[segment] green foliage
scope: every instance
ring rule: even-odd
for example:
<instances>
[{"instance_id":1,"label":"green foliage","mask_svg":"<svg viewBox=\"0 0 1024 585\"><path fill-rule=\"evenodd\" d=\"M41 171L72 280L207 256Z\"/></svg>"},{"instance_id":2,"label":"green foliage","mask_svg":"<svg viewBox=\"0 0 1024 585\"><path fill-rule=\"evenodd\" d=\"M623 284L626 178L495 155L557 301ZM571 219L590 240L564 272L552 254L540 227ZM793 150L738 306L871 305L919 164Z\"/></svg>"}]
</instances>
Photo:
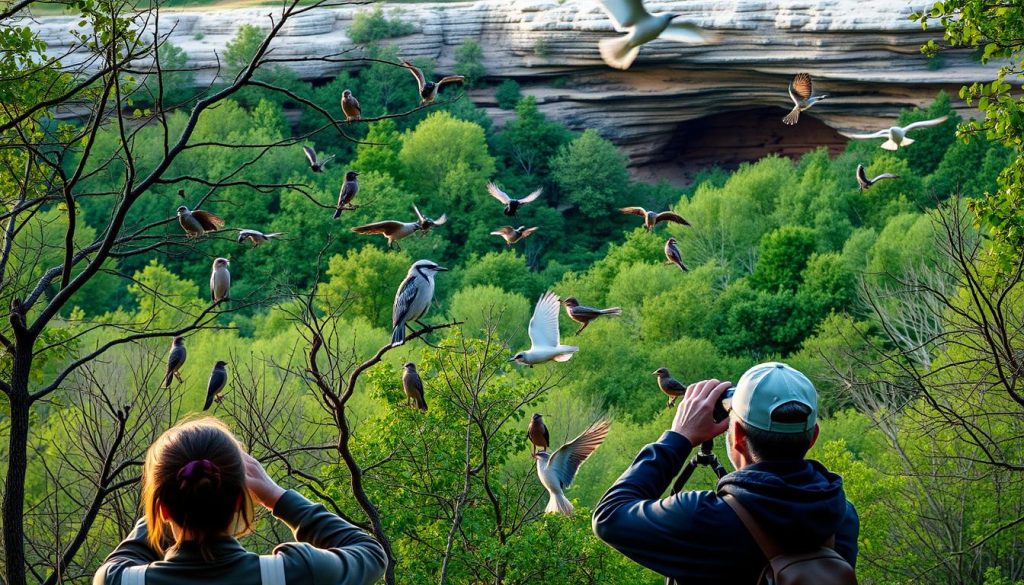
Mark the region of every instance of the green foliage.
<instances>
[{"instance_id":1,"label":"green foliage","mask_svg":"<svg viewBox=\"0 0 1024 585\"><path fill-rule=\"evenodd\" d=\"M758 288L772 292L787 290L794 291L801 282L800 276L815 248L816 239L814 231L806 227L794 226L784 226L764 235L759 245L757 265L751 277L751 283Z\"/></svg>"},{"instance_id":2,"label":"green foliage","mask_svg":"<svg viewBox=\"0 0 1024 585\"><path fill-rule=\"evenodd\" d=\"M357 11L353 17L352 23L347 31L347 35L352 42L358 44L370 44L386 38L399 37L415 33L415 26L401 19L399 10L393 10L390 18L384 14L382 6L378 5L369 11Z\"/></svg>"},{"instance_id":3,"label":"green foliage","mask_svg":"<svg viewBox=\"0 0 1024 585\"><path fill-rule=\"evenodd\" d=\"M479 258L470 258L460 274L461 278L461 288L465 288L482 285L493 285L511 293L516 293L528 299L535 299L543 292L544 284L540 275L529 271L527 267L525 257L510 250L499 252L491 252Z\"/></svg>"},{"instance_id":4,"label":"green foliage","mask_svg":"<svg viewBox=\"0 0 1024 585\"><path fill-rule=\"evenodd\" d=\"M495 96L498 106L502 109L508 110L516 107L522 97L519 84L513 79L507 78L499 85L495 93Z\"/></svg>"},{"instance_id":5,"label":"green foliage","mask_svg":"<svg viewBox=\"0 0 1024 585\"><path fill-rule=\"evenodd\" d=\"M234 77L252 60L265 37L264 31L252 24L244 24L239 27L235 37L226 44L223 58L225 65L225 72L228 77Z\"/></svg>"},{"instance_id":6,"label":"green foliage","mask_svg":"<svg viewBox=\"0 0 1024 585\"><path fill-rule=\"evenodd\" d=\"M322 295L327 306L335 307L348 306L347 314L364 318L375 325L386 326L390 323L393 296L413 261L409 256L403 253L385 252L371 246L364 246L358 250L352 249L345 256L337 255L329 258L327 273L328 279L317 291Z\"/></svg>"},{"instance_id":7,"label":"green foliage","mask_svg":"<svg viewBox=\"0 0 1024 585\"><path fill-rule=\"evenodd\" d=\"M578 208L583 217L593 218L602 217L610 213L623 193L629 179L625 158L612 143L604 139L594 130L590 129L560 149L551 163L552 175L557 185L566 195L566 199Z\"/></svg>"},{"instance_id":8,"label":"green foliage","mask_svg":"<svg viewBox=\"0 0 1024 585\"><path fill-rule=\"evenodd\" d=\"M455 57L456 71L461 75L466 77L465 83L470 87L476 86L486 74L486 68L483 62L483 52L478 43L471 39L467 38L455 51Z\"/></svg>"}]
</instances>

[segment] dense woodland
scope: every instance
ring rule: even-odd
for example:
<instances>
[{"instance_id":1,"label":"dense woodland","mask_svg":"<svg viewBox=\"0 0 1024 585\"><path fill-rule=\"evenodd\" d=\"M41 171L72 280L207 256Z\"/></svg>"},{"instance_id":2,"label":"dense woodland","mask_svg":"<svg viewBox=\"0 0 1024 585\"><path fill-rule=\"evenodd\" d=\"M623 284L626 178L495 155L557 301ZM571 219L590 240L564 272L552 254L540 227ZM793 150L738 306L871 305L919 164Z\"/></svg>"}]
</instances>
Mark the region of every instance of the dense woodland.
<instances>
[{"instance_id":1,"label":"dense woodland","mask_svg":"<svg viewBox=\"0 0 1024 585\"><path fill-rule=\"evenodd\" d=\"M1022 335L1021 252L1004 233L991 229L977 203L1001 191L1019 151L996 136L956 134L961 121L945 93L925 108L903 111L900 124L949 114L949 123L917 133L914 146L888 153L874 141L851 142L838 157L819 149L794 160L772 156L731 170L707 169L686 189L631 181L626 158L595 131L575 132L545 117L513 81L500 83L499 102L516 115L499 128L460 91L445 90L437 106L419 108L414 84L383 39L403 32L399 16L369 9L355 24L370 58L322 85L306 83L273 62L249 69L264 54L267 31L244 26L224 53L224 86L195 88L184 53L167 43L159 47L165 73L124 80L122 124L40 116L31 127L41 143L82 132L85 137L40 174L73 177L76 197L41 198L28 214L11 214L24 200L22 151L0 150L4 217L19 221L5 263L2 307L27 296L53 266L63 266L69 237L78 251L103 238L123 207L126 176L145 177L166 161L167 139L189 129L198 148L180 153L138 197L124 216L120 233L145 235L114 251L55 314L36 342L28 387L49 389L30 409L24 503L25 563L28 581L83 583L137 517L139 462L146 445L169 424L201 409L211 365L224 359L231 375L225 399L211 413L228 421L272 474L390 541L394 579L409 583L597 583L658 583L661 578L618 556L591 533L589 509L642 447L669 426L672 414L651 372L664 366L685 383L712 377L734 380L753 363L779 359L807 373L816 384L827 415L812 455L843 476L848 497L860 510L860 582L1009 585L1024 582L1021 377ZM568 495L578 507L572 518L541 514L547 496L537 481L524 430L531 412L544 412L557 446L606 413L614 420L609 439L582 468ZM592 306L622 306L622 316L600 319L574 338L576 326L563 317L562 336L582 349L569 363L523 368L506 361L529 343L525 331L537 297L547 289ZM438 276L434 306L425 320L439 328L387 352L393 295L411 263L425 257L453 269ZM350 227L383 219L414 220L413 204L430 217L447 214L451 220L388 251L384 238L352 234ZM540 230L512 247L488 233L509 222L484 187L491 179L515 196L543 187L542 197L511 220ZM220 214L229 226L196 241L185 237L173 214L183 204ZM233 279L230 303L211 308L207 287L211 261L229 257ZM415 361L426 384L427 413L406 407L399 379L405 361ZM160 388L170 335L183 332L188 350L182 383ZM618 212L626 205L675 210L693 224L644 230L639 218ZM14 403L7 382L0 398L0 469L8 472ZM346 169L361 172L357 208L330 219ZM478 46L460 46L458 70L476 85L487 84ZM340 124L339 97L348 88L359 98L365 119L400 114L370 123ZM244 544L264 552L289 535L265 520ZM856 165L901 176L861 191L854 176ZM284 234L258 248L235 242L239 227ZM252 81L197 114L192 108L249 71ZM301 149L304 144L336 157L321 174L311 174ZM677 238L688 272L665 263L662 248L668 236ZM714 477L701 469L689 486L713 489ZM16 367L8 352L0 364L0 378L10 381ZM42 289L42 298L57 298L65 288L56 282ZM0 327L5 340L18 337L14 317Z\"/></svg>"}]
</instances>

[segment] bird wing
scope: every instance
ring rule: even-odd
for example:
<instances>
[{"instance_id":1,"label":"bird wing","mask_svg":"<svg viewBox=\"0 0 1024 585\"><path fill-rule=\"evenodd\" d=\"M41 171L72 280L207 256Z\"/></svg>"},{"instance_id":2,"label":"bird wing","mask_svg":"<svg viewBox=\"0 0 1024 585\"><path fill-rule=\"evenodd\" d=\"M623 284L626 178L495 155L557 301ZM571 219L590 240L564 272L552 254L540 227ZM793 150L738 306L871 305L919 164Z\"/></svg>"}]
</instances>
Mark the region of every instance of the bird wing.
<instances>
[{"instance_id":1,"label":"bird wing","mask_svg":"<svg viewBox=\"0 0 1024 585\"><path fill-rule=\"evenodd\" d=\"M406 375L403 377L403 381L405 381L410 389L416 390L421 396L423 393L423 384L421 379L418 373L410 372L406 372Z\"/></svg>"},{"instance_id":2,"label":"bird wing","mask_svg":"<svg viewBox=\"0 0 1024 585\"><path fill-rule=\"evenodd\" d=\"M868 179L864 168L862 164L858 164L856 171L856 177L859 184L863 188L867 187L871 183Z\"/></svg>"},{"instance_id":3,"label":"bird wing","mask_svg":"<svg viewBox=\"0 0 1024 585\"><path fill-rule=\"evenodd\" d=\"M339 192L339 196L337 206L340 207L351 201L354 197L357 191L357 187L355 183L350 181L345 181Z\"/></svg>"},{"instance_id":4,"label":"bird wing","mask_svg":"<svg viewBox=\"0 0 1024 585\"><path fill-rule=\"evenodd\" d=\"M440 217L433 221L433 222L435 226L440 225L442 225L447 222L448 219L446 214L442 214Z\"/></svg>"},{"instance_id":5,"label":"bird wing","mask_svg":"<svg viewBox=\"0 0 1024 585\"><path fill-rule=\"evenodd\" d=\"M451 84L459 84L464 83L465 77L460 75L444 76L437 84L439 90L446 85Z\"/></svg>"},{"instance_id":6,"label":"bird wing","mask_svg":"<svg viewBox=\"0 0 1024 585\"><path fill-rule=\"evenodd\" d=\"M620 208L620 211L625 214L630 214L645 217L647 213L645 209L641 207L626 207L624 208Z\"/></svg>"},{"instance_id":7,"label":"bird wing","mask_svg":"<svg viewBox=\"0 0 1024 585\"><path fill-rule=\"evenodd\" d=\"M308 146L303 145L302 149L311 166L316 164L316 154L314 150Z\"/></svg>"},{"instance_id":8,"label":"bird wing","mask_svg":"<svg viewBox=\"0 0 1024 585\"><path fill-rule=\"evenodd\" d=\"M490 194L496 199L502 203L507 205L510 201L510 197L495 184L492 182L487 183L487 189Z\"/></svg>"},{"instance_id":9,"label":"bird wing","mask_svg":"<svg viewBox=\"0 0 1024 585\"><path fill-rule=\"evenodd\" d=\"M414 203L413 205L414 212L415 212L419 222L422 224L425 220L424 216L422 214L418 208Z\"/></svg>"},{"instance_id":10,"label":"bird wing","mask_svg":"<svg viewBox=\"0 0 1024 585\"><path fill-rule=\"evenodd\" d=\"M642 19L650 16L643 6L642 0L599 0L599 3L610 18L614 27L620 32L632 26Z\"/></svg>"},{"instance_id":11,"label":"bird wing","mask_svg":"<svg viewBox=\"0 0 1024 585\"><path fill-rule=\"evenodd\" d=\"M224 220L215 214L209 212L198 210L196 210L191 212L194 218L198 220L203 227L204 230L210 231L214 231L224 226L225 224Z\"/></svg>"},{"instance_id":12,"label":"bird wing","mask_svg":"<svg viewBox=\"0 0 1024 585\"><path fill-rule=\"evenodd\" d=\"M669 211L657 213L655 220L655 223L665 221L677 223L683 225L689 226L691 225L687 220L677 213Z\"/></svg>"},{"instance_id":13,"label":"bird wing","mask_svg":"<svg viewBox=\"0 0 1024 585\"><path fill-rule=\"evenodd\" d=\"M352 231L361 234L387 234L395 231L399 229L404 225L402 222L391 220L387 220L354 227L353 226Z\"/></svg>"},{"instance_id":14,"label":"bird wing","mask_svg":"<svg viewBox=\"0 0 1024 585\"><path fill-rule=\"evenodd\" d=\"M257 237L263 234L257 230L245 229L240 229L239 232L239 237L242 238Z\"/></svg>"},{"instance_id":15,"label":"bird wing","mask_svg":"<svg viewBox=\"0 0 1024 585\"><path fill-rule=\"evenodd\" d=\"M170 371L178 369L184 362L186 358L186 350L182 347L175 346L169 353L167 366L167 370Z\"/></svg>"},{"instance_id":16,"label":"bird wing","mask_svg":"<svg viewBox=\"0 0 1024 585\"><path fill-rule=\"evenodd\" d=\"M524 204L529 203L535 201L541 194L544 188L539 188L525 197L519 200L520 204Z\"/></svg>"},{"instance_id":17,"label":"bird wing","mask_svg":"<svg viewBox=\"0 0 1024 585\"><path fill-rule=\"evenodd\" d=\"M691 23L672 21L659 36L658 38L680 43L689 44L699 44L707 42L712 39L705 30Z\"/></svg>"},{"instance_id":18,"label":"bird wing","mask_svg":"<svg viewBox=\"0 0 1024 585\"><path fill-rule=\"evenodd\" d=\"M533 227L522 230L521 235L524 238L530 235L536 231L537 231L538 227Z\"/></svg>"},{"instance_id":19,"label":"bird wing","mask_svg":"<svg viewBox=\"0 0 1024 585\"><path fill-rule=\"evenodd\" d=\"M877 182L882 180L893 179L899 179L899 176L891 173L884 173L874 177L871 181L872 183Z\"/></svg>"},{"instance_id":20,"label":"bird wing","mask_svg":"<svg viewBox=\"0 0 1024 585\"><path fill-rule=\"evenodd\" d=\"M512 235L515 229L510 226L504 226L494 231L490 232L490 235L496 235L504 237L508 237Z\"/></svg>"},{"instance_id":21,"label":"bird wing","mask_svg":"<svg viewBox=\"0 0 1024 585\"><path fill-rule=\"evenodd\" d=\"M222 389L226 383L227 376L226 371L215 368L212 372L208 384L208 395L212 395Z\"/></svg>"},{"instance_id":22,"label":"bird wing","mask_svg":"<svg viewBox=\"0 0 1024 585\"><path fill-rule=\"evenodd\" d=\"M396 327L399 322L404 322L408 313L409 307L415 295L415 289L413 285L415 275L411 274L404 279L397 291L393 305L393 318L392 327Z\"/></svg>"},{"instance_id":23,"label":"bird wing","mask_svg":"<svg viewBox=\"0 0 1024 585\"><path fill-rule=\"evenodd\" d=\"M886 137L889 131L887 130L880 130L874 133L866 134L853 134L840 132L840 134L848 138L855 139L870 139Z\"/></svg>"},{"instance_id":24,"label":"bird wing","mask_svg":"<svg viewBox=\"0 0 1024 585\"><path fill-rule=\"evenodd\" d=\"M572 483L580 466L601 444L608 434L611 422L607 419L601 419L591 425L578 436L555 451L549 459L548 466L555 474L563 489L569 487Z\"/></svg>"},{"instance_id":25,"label":"bird wing","mask_svg":"<svg viewBox=\"0 0 1024 585\"><path fill-rule=\"evenodd\" d=\"M361 113L361 106L359 102L355 97L354 95L350 95L350 101L351 99L350 105L355 108L357 112Z\"/></svg>"},{"instance_id":26,"label":"bird wing","mask_svg":"<svg viewBox=\"0 0 1024 585\"><path fill-rule=\"evenodd\" d=\"M946 121L948 118L948 114L939 118L921 121L912 123L903 128L905 132L918 128L931 127L939 125Z\"/></svg>"},{"instance_id":27,"label":"bird wing","mask_svg":"<svg viewBox=\"0 0 1024 585\"><path fill-rule=\"evenodd\" d=\"M795 75L793 80L790 85L790 90L791 96L794 94L804 100L808 99L812 94L813 89L811 76L806 73L799 73Z\"/></svg>"},{"instance_id":28,"label":"bird wing","mask_svg":"<svg viewBox=\"0 0 1024 585\"><path fill-rule=\"evenodd\" d=\"M533 347L544 347L553 348L559 345L559 323L558 319L560 306L559 299L553 292L547 291L539 298L529 325L529 335Z\"/></svg>"},{"instance_id":29,"label":"bird wing","mask_svg":"<svg viewBox=\"0 0 1024 585\"><path fill-rule=\"evenodd\" d=\"M272 238L284 235L284 232L272 232L274 233L263 234L267 239Z\"/></svg>"},{"instance_id":30,"label":"bird wing","mask_svg":"<svg viewBox=\"0 0 1024 585\"><path fill-rule=\"evenodd\" d=\"M672 391L682 393L686 391L686 387L676 379L670 377L663 381L665 389Z\"/></svg>"},{"instance_id":31,"label":"bird wing","mask_svg":"<svg viewBox=\"0 0 1024 585\"><path fill-rule=\"evenodd\" d=\"M572 316L587 317L597 317L603 314L602 310L594 307L579 305L572 308L571 311Z\"/></svg>"},{"instance_id":32,"label":"bird wing","mask_svg":"<svg viewBox=\"0 0 1024 585\"><path fill-rule=\"evenodd\" d=\"M402 64L413 74L417 81L419 87L421 92L425 84L425 80L422 71L411 63L405 60L402 60Z\"/></svg>"}]
</instances>

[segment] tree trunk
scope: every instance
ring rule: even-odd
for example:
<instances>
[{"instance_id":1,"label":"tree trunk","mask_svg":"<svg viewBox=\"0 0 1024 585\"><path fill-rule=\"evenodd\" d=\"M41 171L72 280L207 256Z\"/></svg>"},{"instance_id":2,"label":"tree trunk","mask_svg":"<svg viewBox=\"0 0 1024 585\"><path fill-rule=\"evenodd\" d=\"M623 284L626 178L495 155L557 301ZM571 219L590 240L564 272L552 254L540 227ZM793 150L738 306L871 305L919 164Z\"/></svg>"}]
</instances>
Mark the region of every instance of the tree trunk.
<instances>
[{"instance_id":1,"label":"tree trunk","mask_svg":"<svg viewBox=\"0 0 1024 585\"><path fill-rule=\"evenodd\" d=\"M7 585L26 585L26 570L24 528L24 496L27 462L27 450L29 427L29 416L31 403L28 388L28 382L32 361L31 343L26 344L19 342L15 353L11 379L11 386L9 398L11 420L9 442L9 460L2 508L3 528L3 539L6 575L5 581Z\"/></svg>"}]
</instances>

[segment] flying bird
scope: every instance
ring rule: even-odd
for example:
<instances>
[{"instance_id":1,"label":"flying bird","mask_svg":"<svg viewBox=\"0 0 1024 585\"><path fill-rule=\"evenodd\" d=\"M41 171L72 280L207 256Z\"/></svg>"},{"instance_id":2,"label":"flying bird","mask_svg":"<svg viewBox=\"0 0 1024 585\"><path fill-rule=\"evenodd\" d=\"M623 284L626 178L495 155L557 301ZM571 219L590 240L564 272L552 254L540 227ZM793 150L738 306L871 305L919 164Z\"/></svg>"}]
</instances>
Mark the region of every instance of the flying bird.
<instances>
[{"instance_id":1,"label":"flying bird","mask_svg":"<svg viewBox=\"0 0 1024 585\"><path fill-rule=\"evenodd\" d=\"M487 184L487 191L496 199L505 205L504 214L509 217L514 217L521 206L534 201L539 197L543 190L543 188L538 189L521 199L514 199L509 196L496 185L492 181Z\"/></svg>"},{"instance_id":2,"label":"flying bird","mask_svg":"<svg viewBox=\"0 0 1024 585\"><path fill-rule=\"evenodd\" d=\"M570 501L565 497L564 492L572 483L579 468L601 444L608 434L610 423L606 418L594 423L574 439L550 454L546 451L538 453L534 456L537 460L537 471L539 479L550 495L549 501L545 509L545 513L560 513L567 516L572 515L573 507Z\"/></svg>"},{"instance_id":3,"label":"flying bird","mask_svg":"<svg viewBox=\"0 0 1024 585\"><path fill-rule=\"evenodd\" d=\"M541 296L536 306L528 328L531 345L529 350L517 353L509 360L525 365L533 365L553 360L559 362L569 361L579 348L575 346L569 346L560 344L559 323L559 299L554 293L547 291Z\"/></svg>"},{"instance_id":4,"label":"flying bird","mask_svg":"<svg viewBox=\"0 0 1024 585\"><path fill-rule=\"evenodd\" d=\"M352 228L352 231L361 234L377 234L384 235L388 242L388 248L399 250L398 241L418 231L426 232L435 225L442 225L448 220L445 214L436 220L425 218L414 204L413 208L419 218L415 222L403 222L392 220L381 221Z\"/></svg>"},{"instance_id":5,"label":"flying bird","mask_svg":"<svg viewBox=\"0 0 1024 585\"><path fill-rule=\"evenodd\" d=\"M648 231L652 231L656 225L661 222L670 222L688 226L692 225L687 220L677 213L670 211L658 212L648 211L641 207L627 207L619 209L622 213L640 216L644 218L644 226Z\"/></svg>"},{"instance_id":6,"label":"flying bird","mask_svg":"<svg viewBox=\"0 0 1024 585\"><path fill-rule=\"evenodd\" d=\"M215 231L224 226L225 222L218 216L209 212L198 210L190 210L184 205L178 207L176 211L179 223L186 233L188 237L196 237L204 235L207 231Z\"/></svg>"},{"instance_id":7,"label":"flying bird","mask_svg":"<svg viewBox=\"0 0 1024 585\"><path fill-rule=\"evenodd\" d=\"M445 224L448 218L446 214L442 214L439 218L435 219L429 218L423 215L414 203L413 208L418 218L419 230L422 232L420 236L424 236L431 228Z\"/></svg>"},{"instance_id":8,"label":"flying bird","mask_svg":"<svg viewBox=\"0 0 1024 585\"><path fill-rule=\"evenodd\" d=\"M230 273L228 269L230 262L225 258L220 257L215 259L212 266L210 281L211 298L214 303L218 303L228 298L230 286Z\"/></svg>"},{"instance_id":9,"label":"flying bird","mask_svg":"<svg viewBox=\"0 0 1024 585\"><path fill-rule=\"evenodd\" d=\"M345 180L339 192L338 200L333 219L338 219L344 209L351 209L351 202L358 192L359 188L357 177L360 173L353 171L347 171Z\"/></svg>"},{"instance_id":10,"label":"flying bird","mask_svg":"<svg viewBox=\"0 0 1024 585\"><path fill-rule=\"evenodd\" d=\"M520 226L517 228L513 228L510 226L504 226L492 232L489 234L502 237L506 242L507 246L510 246L534 233L539 228L535 227L527 228L524 226Z\"/></svg>"},{"instance_id":11,"label":"flying bird","mask_svg":"<svg viewBox=\"0 0 1024 585\"><path fill-rule=\"evenodd\" d=\"M346 118L346 121L352 121L360 119L361 115L361 107L358 101L349 89L343 91L341 102L341 109Z\"/></svg>"},{"instance_id":12,"label":"flying bird","mask_svg":"<svg viewBox=\"0 0 1024 585\"><path fill-rule=\"evenodd\" d=\"M257 230L249 229L240 229L237 241L241 243L247 240L251 241L252 249L265 242L284 234L278 232L270 233L266 234Z\"/></svg>"},{"instance_id":13,"label":"flying bird","mask_svg":"<svg viewBox=\"0 0 1024 585\"><path fill-rule=\"evenodd\" d=\"M527 431L527 436L532 446L531 455L535 455L538 449L546 452L550 444L549 432L543 421L542 415L538 413L534 413L528 426Z\"/></svg>"},{"instance_id":14,"label":"flying bird","mask_svg":"<svg viewBox=\"0 0 1024 585\"><path fill-rule=\"evenodd\" d=\"M897 175L889 173L884 173L869 179L862 164L858 164L856 171L856 178L861 192L863 192L877 182L889 179L898 179L901 178Z\"/></svg>"},{"instance_id":15,"label":"flying bird","mask_svg":"<svg viewBox=\"0 0 1024 585\"><path fill-rule=\"evenodd\" d=\"M621 314L621 307L614 307L606 309L600 309L588 306L580 305L576 298L570 296L563 300L564 305L567 313L571 319L581 324L580 328L576 331L575 335L580 334L589 324L592 321L603 315L617 315Z\"/></svg>"},{"instance_id":16,"label":"flying bird","mask_svg":"<svg viewBox=\"0 0 1024 585\"><path fill-rule=\"evenodd\" d=\"M886 138L888 139L879 146L886 150L895 151L903 146L907 146L916 141L906 136L909 131L916 129L936 126L941 124L948 119L948 114L939 118L921 121L912 123L904 127L894 126L884 130L869 134L857 134L839 133L851 139L862 139Z\"/></svg>"},{"instance_id":17,"label":"flying bird","mask_svg":"<svg viewBox=\"0 0 1024 585\"><path fill-rule=\"evenodd\" d=\"M669 238L666 242L664 250L665 251L665 255L669 263L677 265L681 271L688 271L688 269L682 261L681 254L677 246L676 238Z\"/></svg>"},{"instance_id":18,"label":"flying bird","mask_svg":"<svg viewBox=\"0 0 1024 585\"><path fill-rule=\"evenodd\" d=\"M673 21L680 15L670 13L650 14L644 7L642 0L599 0L599 3L608 15L616 31L627 34L619 37L604 39L599 42L600 53L607 66L626 71L635 60L642 45L659 38L681 43L696 44L708 42L711 38L709 34L693 24Z\"/></svg>"},{"instance_id":19,"label":"flying bird","mask_svg":"<svg viewBox=\"0 0 1024 585\"><path fill-rule=\"evenodd\" d=\"M673 406L678 398L685 394L686 387L676 379L672 378L667 368L661 367L652 373L658 377L658 385L661 391L669 397L667 407Z\"/></svg>"},{"instance_id":20,"label":"flying bird","mask_svg":"<svg viewBox=\"0 0 1024 585\"><path fill-rule=\"evenodd\" d=\"M412 265L396 293L393 306L393 324L392 345L404 344L406 323L412 320L421 326L425 326L418 321L427 311L431 303L434 291L434 278L437 272L449 270L429 260L419 260Z\"/></svg>"},{"instance_id":21,"label":"flying bird","mask_svg":"<svg viewBox=\"0 0 1024 585\"><path fill-rule=\"evenodd\" d=\"M177 378L180 384L183 382L180 372L180 369L186 361L187 355L184 340L181 336L175 336L172 341L171 349L169 351L166 370L161 388L165 388L169 387L173 378Z\"/></svg>"},{"instance_id":22,"label":"flying bird","mask_svg":"<svg viewBox=\"0 0 1024 585\"><path fill-rule=\"evenodd\" d=\"M226 384L228 376L225 361L217 361L211 373L208 383L207 394L203 410L208 410L215 400L219 403L224 399L220 394Z\"/></svg>"},{"instance_id":23,"label":"flying bird","mask_svg":"<svg viewBox=\"0 0 1024 585\"><path fill-rule=\"evenodd\" d=\"M318 159L315 150L308 146L303 145L302 149L309 163L312 172L319 173L323 171L327 163L335 157L335 155L328 156L322 159Z\"/></svg>"},{"instance_id":24,"label":"flying bird","mask_svg":"<svg viewBox=\"0 0 1024 585\"><path fill-rule=\"evenodd\" d=\"M418 86L421 99L421 105L432 103L436 98L440 90L446 85L456 83L460 84L464 82L465 77L460 75L445 76L440 81L436 82L426 80L421 70L408 61L402 60L403 66L409 70L416 79Z\"/></svg>"},{"instance_id":25,"label":"flying bird","mask_svg":"<svg viewBox=\"0 0 1024 585\"><path fill-rule=\"evenodd\" d=\"M422 381L416 369L416 364L412 362L408 362L403 365L404 370L402 377L402 381L403 389L407 397L407 404L411 406L414 405L421 411L427 411L427 405L425 401Z\"/></svg>"},{"instance_id":26,"label":"flying bird","mask_svg":"<svg viewBox=\"0 0 1024 585\"><path fill-rule=\"evenodd\" d=\"M808 109L817 103L826 99L828 95L813 96L812 83L812 79L810 75L806 73L797 73L789 85L789 95L794 104L794 107L787 116L783 117L783 122L788 125L796 125L799 119L800 113Z\"/></svg>"}]
</instances>

